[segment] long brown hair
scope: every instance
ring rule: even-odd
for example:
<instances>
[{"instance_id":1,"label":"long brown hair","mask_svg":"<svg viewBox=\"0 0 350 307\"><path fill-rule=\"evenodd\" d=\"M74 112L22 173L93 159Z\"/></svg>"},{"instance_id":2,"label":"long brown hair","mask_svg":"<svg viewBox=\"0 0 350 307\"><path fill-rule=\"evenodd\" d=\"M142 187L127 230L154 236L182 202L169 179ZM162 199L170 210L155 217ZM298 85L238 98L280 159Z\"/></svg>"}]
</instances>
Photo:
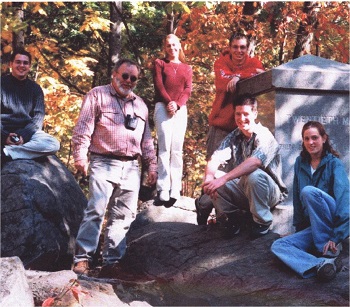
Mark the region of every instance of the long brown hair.
<instances>
[{"instance_id":1,"label":"long brown hair","mask_svg":"<svg viewBox=\"0 0 350 307\"><path fill-rule=\"evenodd\" d=\"M179 55L179 59L182 63L186 63L186 60L185 55L182 48L180 40L175 34L170 34L166 36L164 40L164 45L163 43L164 48L164 50L168 39L173 38L177 40L180 45ZM166 58L166 54L165 52L165 56Z\"/></svg>"},{"instance_id":2,"label":"long brown hair","mask_svg":"<svg viewBox=\"0 0 350 307\"><path fill-rule=\"evenodd\" d=\"M329 137L325 130L324 126L320 123L316 121L309 121L303 126L302 131L302 138L303 140L305 131L311 128L316 128L321 136L321 137L325 138L325 143L323 144L323 148L321 157L323 158L327 153L330 153L337 157L341 156L340 155L337 151L333 149L332 145L330 144ZM303 160L305 160L309 162L311 161L311 157L304 145L304 142L302 142L302 150L300 154Z\"/></svg>"}]
</instances>

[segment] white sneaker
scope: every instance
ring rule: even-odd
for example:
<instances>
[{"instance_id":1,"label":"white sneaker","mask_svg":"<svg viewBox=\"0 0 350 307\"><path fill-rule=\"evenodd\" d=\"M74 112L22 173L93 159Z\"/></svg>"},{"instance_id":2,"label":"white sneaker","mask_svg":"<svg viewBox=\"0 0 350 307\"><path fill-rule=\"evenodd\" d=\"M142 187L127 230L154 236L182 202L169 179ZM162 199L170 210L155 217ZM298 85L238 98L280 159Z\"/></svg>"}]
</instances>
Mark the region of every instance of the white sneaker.
<instances>
[{"instance_id":1,"label":"white sneaker","mask_svg":"<svg viewBox=\"0 0 350 307\"><path fill-rule=\"evenodd\" d=\"M169 195L169 191L160 191L159 198L161 201L169 201L170 197Z\"/></svg>"}]
</instances>

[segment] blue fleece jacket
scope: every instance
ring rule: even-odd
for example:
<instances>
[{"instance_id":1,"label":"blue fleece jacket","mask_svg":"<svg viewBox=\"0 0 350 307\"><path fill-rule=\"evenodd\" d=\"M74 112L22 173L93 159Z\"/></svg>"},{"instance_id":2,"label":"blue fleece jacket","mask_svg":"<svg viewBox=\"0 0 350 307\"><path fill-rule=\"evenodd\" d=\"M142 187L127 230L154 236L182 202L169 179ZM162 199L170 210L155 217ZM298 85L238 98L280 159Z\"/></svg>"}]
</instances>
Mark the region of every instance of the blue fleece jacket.
<instances>
[{"instance_id":1,"label":"blue fleece jacket","mask_svg":"<svg viewBox=\"0 0 350 307\"><path fill-rule=\"evenodd\" d=\"M321 161L313 175L311 173L311 166L307 161L303 161L300 155L297 159L294 166L293 200L294 211L293 224L296 228L297 231L302 229L309 225L308 217L303 213L305 209L300 199L300 191L306 186L314 186L328 194L335 199L336 205L336 209L334 219L334 230L330 240L336 243L338 243L348 237L349 237L349 179L344 166L340 159L339 159L332 154L328 153Z\"/></svg>"}]
</instances>

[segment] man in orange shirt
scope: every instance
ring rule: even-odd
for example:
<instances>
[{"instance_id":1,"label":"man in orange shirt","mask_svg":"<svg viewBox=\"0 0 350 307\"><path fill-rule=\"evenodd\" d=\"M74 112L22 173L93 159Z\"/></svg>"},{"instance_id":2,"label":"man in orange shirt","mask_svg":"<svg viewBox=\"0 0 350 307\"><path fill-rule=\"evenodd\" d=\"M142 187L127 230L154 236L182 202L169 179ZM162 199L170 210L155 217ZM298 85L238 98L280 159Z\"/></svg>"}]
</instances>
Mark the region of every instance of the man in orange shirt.
<instances>
[{"instance_id":1,"label":"man in orange shirt","mask_svg":"<svg viewBox=\"0 0 350 307\"><path fill-rule=\"evenodd\" d=\"M215 77L216 95L209 118L209 130L207 138L207 160L209 160L214 151L218 148L222 140L232 131L237 127L234 118L234 112L232 103L236 89L237 82L242 79L246 79L265 71L262 63L256 58L249 57L248 53L249 41L247 36L243 34L233 34L229 41L229 47L223 51L219 58L215 61L214 66Z\"/></svg>"},{"instance_id":2,"label":"man in orange shirt","mask_svg":"<svg viewBox=\"0 0 350 307\"><path fill-rule=\"evenodd\" d=\"M209 118L209 129L207 137L207 148L206 159L209 160L214 152L220 145L224 138L237 127L234 116L234 106L233 101L235 96L237 83L239 80L246 79L263 72L264 68L262 64L257 58L253 58L248 55L249 41L248 36L238 33L231 36L229 42L229 47L224 50L214 64L216 95ZM196 199L197 221L199 225L206 225L209 216L213 208L213 204L209 196L204 194L198 199Z\"/></svg>"}]
</instances>

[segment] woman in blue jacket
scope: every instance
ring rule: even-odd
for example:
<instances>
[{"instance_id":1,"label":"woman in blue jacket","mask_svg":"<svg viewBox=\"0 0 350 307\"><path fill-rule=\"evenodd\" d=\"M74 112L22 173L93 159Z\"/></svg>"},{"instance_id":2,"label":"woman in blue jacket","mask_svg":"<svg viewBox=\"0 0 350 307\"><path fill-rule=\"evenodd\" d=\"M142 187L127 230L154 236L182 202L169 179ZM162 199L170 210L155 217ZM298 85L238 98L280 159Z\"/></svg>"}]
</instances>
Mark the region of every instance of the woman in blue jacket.
<instances>
[{"instance_id":1,"label":"woman in blue jacket","mask_svg":"<svg viewBox=\"0 0 350 307\"><path fill-rule=\"evenodd\" d=\"M332 147L323 125L318 122L310 121L303 126L302 133L302 150L300 156L296 160L294 168L293 199L294 214L293 221L296 230L294 234L277 240L273 243L271 249L274 254L303 278L308 278L316 275L320 280L325 281L333 279L341 268L341 261L338 256L342 248L341 242L349 236L349 180L344 166L340 160L339 155Z\"/></svg>"}]
</instances>

